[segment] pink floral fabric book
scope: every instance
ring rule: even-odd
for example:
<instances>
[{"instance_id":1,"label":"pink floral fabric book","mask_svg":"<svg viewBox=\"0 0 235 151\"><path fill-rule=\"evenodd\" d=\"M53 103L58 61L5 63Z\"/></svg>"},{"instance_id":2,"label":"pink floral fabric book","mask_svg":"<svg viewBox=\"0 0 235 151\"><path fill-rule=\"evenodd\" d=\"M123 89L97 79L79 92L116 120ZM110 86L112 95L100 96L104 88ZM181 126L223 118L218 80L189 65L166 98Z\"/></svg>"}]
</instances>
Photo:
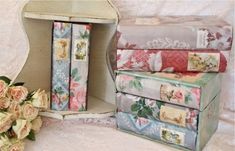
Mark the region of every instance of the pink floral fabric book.
<instances>
[{"instance_id":1,"label":"pink floral fabric book","mask_svg":"<svg viewBox=\"0 0 235 151\"><path fill-rule=\"evenodd\" d=\"M73 24L72 27L72 40L71 57L71 61L70 82L70 97L69 106L70 110L77 111L83 111L87 109L87 86L88 78L89 58L89 44L91 25L89 24Z\"/></svg>"},{"instance_id":2,"label":"pink floral fabric book","mask_svg":"<svg viewBox=\"0 0 235 151\"><path fill-rule=\"evenodd\" d=\"M225 72L229 58L229 51L202 50L175 49L174 50L170 49L162 49L164 50L158 49L144 50L134 49L117 49L117 69L120 70L144 71L148 71L155 72L153 71L170 72Z\"/></svg>"}]
</instances>

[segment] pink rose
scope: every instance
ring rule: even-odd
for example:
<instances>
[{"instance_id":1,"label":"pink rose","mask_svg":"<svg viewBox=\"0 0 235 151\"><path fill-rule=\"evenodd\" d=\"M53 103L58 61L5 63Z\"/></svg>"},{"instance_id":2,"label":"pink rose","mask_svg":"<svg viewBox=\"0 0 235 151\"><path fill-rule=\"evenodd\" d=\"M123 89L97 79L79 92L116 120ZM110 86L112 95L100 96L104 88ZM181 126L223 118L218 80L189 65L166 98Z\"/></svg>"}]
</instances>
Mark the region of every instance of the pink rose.
<instances>
[{"instance_id":1,"label":"pink rose","mask_svg":"<svg viewBox=\"0 0 235 151\"><path fill-rule=\"evenodd\" d=\"M148 99L148 100L145 101L146 105L153 108L156 106L156 101Z\"/></svg>"},{"instance_id":2,"label":"pink rose","mask_svg":"<svg viewBox=\"0 0 235 151\"><path fill-rule=\"evenodd\" d=\"M198 106L200 103L200 89L198 88L192 88L191 91L195 96L197 100Z\"/></svg>"},{"instance_id":3,"label":"pink rose","mask_svg":"<svg viewBox=\"0 0 235 151\"><path fill-rule=\"evenodd\" d=\"M20 103L24 100L25 100L28 94L28 91L25 87L21 86L12 86L14 87L10 87L8 91L9 96L12 100L17 102Z\"/></svg>"},{"instance_id":4,"label":"pink rose","mask_svg":"<svg viewBox=\"0 0 235 151\"><path fill-rule=\"evenodd\" d=\"M29 133L31 129L32 125L29 121L21 119L17 119L16 121L16 125L13 125L12 128L15 133L16 134L18 139L24 139Z\"/></svg>"},{"instance_id":5,"label":"pink rose","mask_svg":"<svg viewBox=\"0 0 235 151\"><path fill-rule=\"evenodd\" d=\"M77 87L78 88L79 87L79 83L77 82L72 79L71 78L70 91L75 91Z\"/></svg>"},{"instance_id":6,"label":"pink rose","mask_svg":"<svg viewBox=\"0 0 235 151\"><path fill-rule=\"evenodd\" d=\"M86 106L86 97L87 93L86 88L80 88L80 89L73 93L75 93L75 96L70 99L70 109L74 110L78 110L81 109L81 108Z\"/></svg>"},{"instance_id":7,"label":"pink rose","mask_svg":"<svg viewBox=\"0 0 235 151\"><path fill-rule=\"evenodd\" d=\"M12 120L15 120L19 118L21 113L21 109L22 110L20 105L16 102L11 102L11 103L8 109L8 112L12 114Z\"/></svg>"},{"instance_id":8,"label":"pink rose","mask_svg":"<svg viewBox=\"0 0 235 151\"><path fill-rule=\"evenodd\" d=\"M3 97L5 97L8 87L8 85L5 81L1 80L0 81L0 98Z\"/></svg>"},{"instance_id":9,"label":"pink rose","mask_svg":"<svg viewBox=\"0 0 235 151\"><path fill-rule=\"evenodd\" d=\"M120 79L124 81L130 81L134 79L132 76L126 75L120 75Z\"/></svg>"},{"instance_id":10,"label":"pink rose","mask_svg":"<svg viewBox=\"0 0 235 151\"><path fill-rule=\"evenodd\" d=\"M22 113L21 113L23 118L29 121L31 121L35 119L37 117L39 110L36 108L30 103L27 103L23 105L22 108Z\"/></svg>"},{"instance_id":11,"label":"pink rose","mask_svg":"<svg viewBox=\"0 0 235 151\"><path fill-rule=\"evenodd\" d=\"M6 132L12 125L12 118L11 120L12 114L5 112L0 112L0 133Z\"/></svg>"},{"instance_id":12,"label":"pink rose","mask_svg":"<svg viewBox=\"0 0 235 151\"><path fill-rule=\"evenodd\" d=\"M56 94L52 93L52 101L56 103L56 104L60 104L60 102L59 98Z\"/></svg>"},{"instance_id":13,"label":"pink rose","mask_svg":"<svg viewBox=\"0 0 235 151\"><path fill-rule=\"evenodd\" d=\"M179 101L183 99L183 95L181 91L176 91L174 94L174 98L178 100Z\"/></svg>"},{"instance_id":14,"label":"pink rose","mask_svg":"<svg viewBox=\"0 0 235 151\"><path fill-rule=\"evenodd\" d=\"M5 97L1 98L0 99L0 109L5 109L9 107L10 103L10 99Z\"/></svg>"},{"instance_id":15,"label":"pink rose","mask_svg":"<svg viewBox=\"0 0 235 151\"><path fill-rule=\"evenodd\" d=\"M139 117L136 122L137 124L141 126L145 125L149 123L148 119L143 118Z\"/></svg>"}]
</instances>

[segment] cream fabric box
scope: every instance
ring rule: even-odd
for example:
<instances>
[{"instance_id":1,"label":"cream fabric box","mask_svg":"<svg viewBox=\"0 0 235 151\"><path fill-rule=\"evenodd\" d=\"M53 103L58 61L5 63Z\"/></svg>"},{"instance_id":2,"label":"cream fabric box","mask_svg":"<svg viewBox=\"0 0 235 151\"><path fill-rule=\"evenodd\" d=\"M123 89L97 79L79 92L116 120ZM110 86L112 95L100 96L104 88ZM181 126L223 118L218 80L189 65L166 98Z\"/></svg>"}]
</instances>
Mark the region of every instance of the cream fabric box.
<instances>
[{"instance_id":1,"label":"cream fabric box","mask_svg":"<svg viewBox=\"0 0 235 151\"><path fill-rule=\"evenodd\" d=\"M139 18L122 19L119 24L117 29L118 31L117 36L118 40L117 45L118 48L129 49L170 49L168 48L175 49L180 48L191 49L195 49L208 48L222 50L231 50L232 44L232 26L226 22L213 16L164 16L166 17L144 18L145 17Z\"/></svg>"}]
</instances>

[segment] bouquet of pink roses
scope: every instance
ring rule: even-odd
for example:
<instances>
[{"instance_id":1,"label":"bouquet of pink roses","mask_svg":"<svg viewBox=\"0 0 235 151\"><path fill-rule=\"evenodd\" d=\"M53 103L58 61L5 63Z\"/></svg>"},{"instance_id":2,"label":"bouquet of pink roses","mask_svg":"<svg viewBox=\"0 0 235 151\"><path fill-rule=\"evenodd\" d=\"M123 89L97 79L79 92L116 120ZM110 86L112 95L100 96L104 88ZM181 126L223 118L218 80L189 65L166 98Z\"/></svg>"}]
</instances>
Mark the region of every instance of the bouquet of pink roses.
<instances>
[{"instance_id":1,"label":"bouquet of pink roses","mask_svg":"<svg viewBox=\"0 0 235 151\"><path fill-rule=\"evenodd\" d=\"M29 93L27 89L22 82L18 83L11 84L11 80L4 76L0 76L0 151L24 151L24 139L26 138L31 140L35 140L35 133L38 133L42 124L42 120L38 115L39 111L47 109L48 105L48 99L47 94L43 91L39 90L35 91Z\"/></svg>"}]
</instances>

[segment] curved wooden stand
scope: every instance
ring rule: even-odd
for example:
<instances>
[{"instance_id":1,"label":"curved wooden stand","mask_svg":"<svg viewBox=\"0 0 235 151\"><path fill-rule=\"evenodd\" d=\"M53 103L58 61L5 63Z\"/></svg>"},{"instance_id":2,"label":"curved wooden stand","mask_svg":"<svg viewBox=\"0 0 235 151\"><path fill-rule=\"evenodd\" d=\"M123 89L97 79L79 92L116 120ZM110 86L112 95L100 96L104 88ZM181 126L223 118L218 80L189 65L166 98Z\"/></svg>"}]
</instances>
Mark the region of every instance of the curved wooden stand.
<instances>
[{"instance_id":1,"label":"curved wooden stand","mask_svg":"<svg viewBox=\"0 0 235 151\"><path fill-rule=\"evenodd\" d=\"M24 7L22 13L22 19L25 30L28 36L30 49L28 59L23 69L19 75L16 81L25 81L27 87L32 90L40 88L50 91L51 67L51 48L52 28L52 24L54 20L74 22L92 23L93 25L91 36L90 64L89 68L88 105L88 111L84 112L76 112L64 111L62 112L49 110L40 114L44 116L52 117L61 119L105 117L114 115L116 107L113 105L115 102L115 87L107 66L106 57L109 46L116 29L118 18L116 11L112 6L109 1L105 0L45 0L41 1L35 0L30 0Z\"/></svg>"}]
</instances>

